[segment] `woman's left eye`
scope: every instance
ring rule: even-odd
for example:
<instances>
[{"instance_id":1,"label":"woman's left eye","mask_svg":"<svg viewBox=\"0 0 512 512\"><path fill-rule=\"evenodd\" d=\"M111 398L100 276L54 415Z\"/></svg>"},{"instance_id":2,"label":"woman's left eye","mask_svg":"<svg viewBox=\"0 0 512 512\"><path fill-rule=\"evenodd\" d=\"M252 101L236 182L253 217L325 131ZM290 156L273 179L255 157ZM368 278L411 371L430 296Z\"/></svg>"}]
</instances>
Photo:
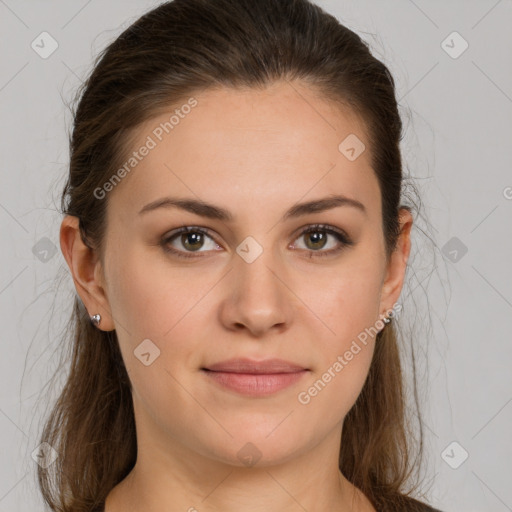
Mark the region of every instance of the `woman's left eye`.
<instances>
[{"instance_id":1,"label":"woman's left eye","mask_svg":"<svg viewBox=\"0 0 512 512\"><path fill-rule=\"evenodd\" d=\"M191 226L186 226L174 231L173 233L162 240L161 244L166 252L174 254L179 257L186 258L199 257L195 253L216 250L220 247L209 233L208 229ZM350 246L354 245L353 241L341 230L332 226L322 225L314 225L304 229L296 240L303 238L305 239L305 247L297 247L293 246L293 249L297 249L308 251L311 257L322 256L328 256L339 252L346 246ZM328 241L330 237L335 238L337 242L331 244L331 248L324 250L329 244ZM210 248L207 247L205 251L199 250L204 248L205 240L210 240ZM179 249L173 246L174 242L179 242L184 250Z\"/></svg>"},{"instance_id":2,"label":"woman's left eye","mask_svg":"<svg viewBox=\"0 0 512 512\"><path fill-rule=\"evenodd\" d=\"M302 231L298 239L305 238L306 242L305 247L299 247L299 249L309 251L310 253L310 257L317 256L328 256L339 253L345 246L350 246L355 245L348 235L341 230L332 226L322 225L315 225L309 227ZM327 250L318 250L321 249L325 249L328 244L328 238L333 236L337 241Z\"/></svg>"}]
</instances>

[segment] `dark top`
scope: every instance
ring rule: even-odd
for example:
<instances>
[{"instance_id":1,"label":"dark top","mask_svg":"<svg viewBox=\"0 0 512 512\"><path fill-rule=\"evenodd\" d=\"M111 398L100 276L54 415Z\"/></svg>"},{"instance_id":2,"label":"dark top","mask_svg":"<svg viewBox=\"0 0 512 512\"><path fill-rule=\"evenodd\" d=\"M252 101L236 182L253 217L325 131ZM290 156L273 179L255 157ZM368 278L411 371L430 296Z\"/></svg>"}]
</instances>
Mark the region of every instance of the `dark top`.
<instances>
[{"instance_id":1,"label":"dark top","mask_svg":"<svg viewBox=\"0 0 512 512\"><path fill-rule=\"evenodd\" d=\"M418 511L421 512L442 512L438 509L435 509L428 505L424 504L423 503L423 508Z\"/></svg>"},{"instance_id":2,"label":"dark top","mask_svg":"<svg viewBox=\"0 0 512 512\"><path fill-rule=\"evenodd\" d=\"M399 510L407 510L407 512L442 512L438 509L433 508L429 505L419 501L413 498L407 497L408 504Z\"/></svg>"}]
</instances>

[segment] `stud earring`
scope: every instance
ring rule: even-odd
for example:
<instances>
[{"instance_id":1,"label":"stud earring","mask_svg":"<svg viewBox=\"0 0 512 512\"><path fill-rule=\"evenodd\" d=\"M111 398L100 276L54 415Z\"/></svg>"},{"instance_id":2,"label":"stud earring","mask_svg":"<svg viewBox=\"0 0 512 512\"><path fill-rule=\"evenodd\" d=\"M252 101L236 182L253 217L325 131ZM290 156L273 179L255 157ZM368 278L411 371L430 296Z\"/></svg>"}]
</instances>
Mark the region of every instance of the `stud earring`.
<instances>
[{"instance_id":1,"label":"stud earring","mask_svg":"<svg viewBox=\"0 0 512 512\"><path fill-rule=\"evenodd\" d=\"M101 318L100 314L96 314L92 316L91 315L90 319L93 325L94 325L97 327L98 327L101 320Z\"/></svg>"},{"instance_id":2,"label":"stud earring","mask_svg":"<svg viewBox=\"0 0 512 512\"><path fill-rule=\"evenodd\" d=\"M391 322L391 318L389 317L385 317L384 319L383 317L383 321L385 324L389 324Z\"/></svg>"}]
</instances>

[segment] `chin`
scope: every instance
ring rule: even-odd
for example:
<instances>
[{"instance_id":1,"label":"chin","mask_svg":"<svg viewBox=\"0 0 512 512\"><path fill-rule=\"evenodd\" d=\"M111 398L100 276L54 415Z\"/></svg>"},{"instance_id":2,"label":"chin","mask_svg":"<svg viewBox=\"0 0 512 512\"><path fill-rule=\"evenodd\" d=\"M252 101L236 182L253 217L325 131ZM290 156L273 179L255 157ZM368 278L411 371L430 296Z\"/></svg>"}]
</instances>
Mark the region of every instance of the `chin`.
<instances>
[{"instance_id":1,"label":"chin","mask_svg":"<svg viewBox=\"0 0 512 512\"><path fill-rule=\"evenodd\" d=\"M231 466L253 468L269 467L278 465L286 462L296 457L302 446L300 440L291 435L287 432L282 436L276 434L268 438L268 431L262 432L245 431L243 435L234 435L233 439L229 439L227 445L225 438L222 447L218 446L213 449L212 458Z\"/></svg>"}]
</instances>

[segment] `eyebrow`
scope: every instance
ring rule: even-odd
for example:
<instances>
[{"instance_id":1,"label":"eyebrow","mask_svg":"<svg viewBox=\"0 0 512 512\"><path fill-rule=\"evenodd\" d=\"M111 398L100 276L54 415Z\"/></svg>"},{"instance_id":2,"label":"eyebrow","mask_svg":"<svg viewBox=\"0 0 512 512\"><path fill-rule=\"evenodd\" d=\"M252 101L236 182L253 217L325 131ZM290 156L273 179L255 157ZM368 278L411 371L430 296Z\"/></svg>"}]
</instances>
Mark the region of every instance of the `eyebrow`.
<instances>
[{"instance_id":1,"label":"eyebrow","mask_svg":"<svg viewBox=\"0 0 512 512\"><path fill-rule=\"evenodd\" d=\"M178 208L203 217L229 222L234 220L233 216L228 210L200 200L184 198L165 197L147 204L139 211L139 215L162 208ZM299 217L304 215L326 211L337 207L348 206L355 208L363 213L367 216L367 211L364 205L360 202L354 199L341 195L333 195L331 196L294 205L283 215L282 220Z\"/></svg>"}]
</instances>

